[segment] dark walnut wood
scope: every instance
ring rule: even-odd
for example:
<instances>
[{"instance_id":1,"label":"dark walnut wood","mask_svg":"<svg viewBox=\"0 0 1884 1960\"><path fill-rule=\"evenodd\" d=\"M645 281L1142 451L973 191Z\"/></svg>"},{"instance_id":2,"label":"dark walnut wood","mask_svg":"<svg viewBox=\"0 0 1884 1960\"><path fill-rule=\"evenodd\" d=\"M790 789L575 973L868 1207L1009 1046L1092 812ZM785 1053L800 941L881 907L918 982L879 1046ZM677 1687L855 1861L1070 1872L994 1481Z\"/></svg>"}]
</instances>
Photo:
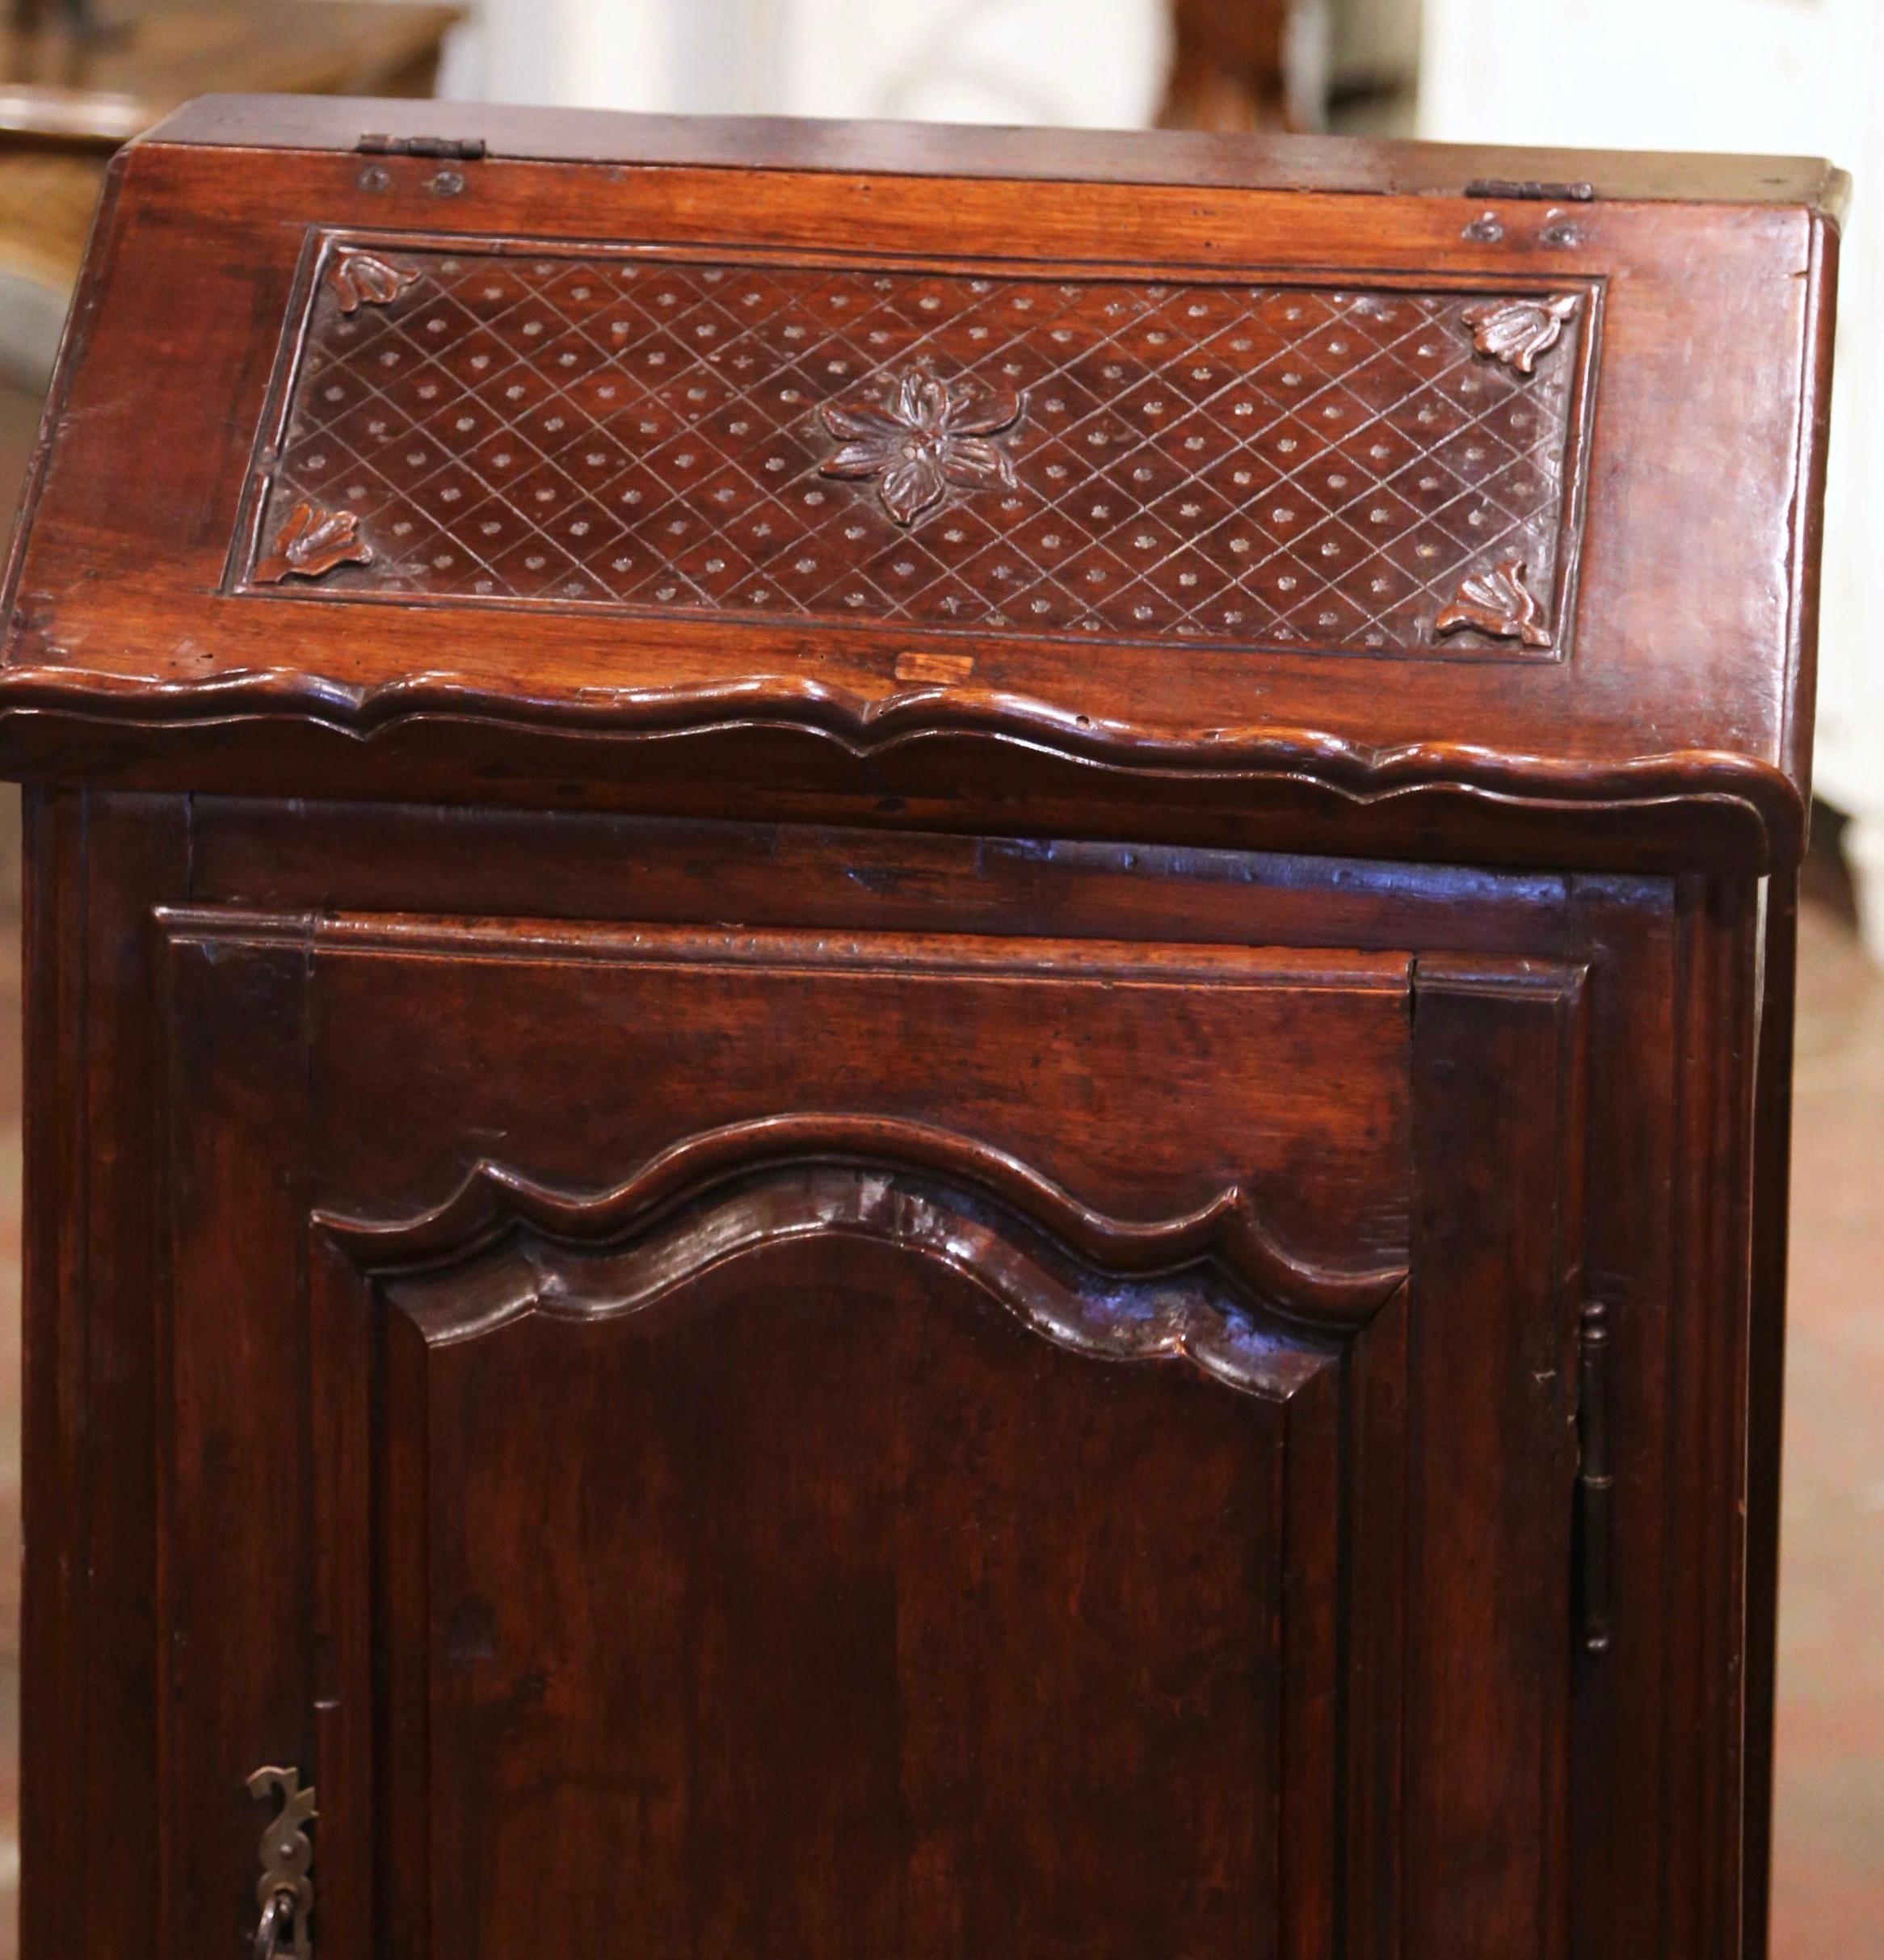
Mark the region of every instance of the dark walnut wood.
<instances>
[{"instance_id":1,"label":"dark walnut wood","mask_svg":"<svg viewBox=\"0 0 1884 1960\"><path fill-rule=\"evenodd\" d=\"M1398 149L704 124L235 100L193 109L115 167L10 576L0 756L30 780L25 1956L903 1956L1741 1960L1762 1954L1792 901L1802 821L1836 184L1804 166Z\"/></svg>"}]
</instances>

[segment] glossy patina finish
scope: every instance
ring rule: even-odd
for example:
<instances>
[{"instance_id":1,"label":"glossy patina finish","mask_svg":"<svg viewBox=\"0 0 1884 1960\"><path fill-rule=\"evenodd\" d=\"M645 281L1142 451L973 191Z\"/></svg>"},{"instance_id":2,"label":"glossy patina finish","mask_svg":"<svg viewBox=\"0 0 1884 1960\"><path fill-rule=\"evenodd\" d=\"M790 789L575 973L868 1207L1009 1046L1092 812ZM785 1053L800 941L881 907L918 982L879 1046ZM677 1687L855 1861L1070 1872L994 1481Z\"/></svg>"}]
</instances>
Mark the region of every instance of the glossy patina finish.
<instances>
[{"instance_id":1,"label":"glossy patina finish","mask_svg":"<svg viewBox=\"0 0 1884 1960\"><path fill-rule=\"evenodd\" d=\"M26 1942L28 1960L265 1947L332 1955L855 1954L1725 1960L1761 1952L1792 911L1803 798L1836 177L1802 165L425 112L433 143L393 105L227 103L192 109L120 165L86 278L12 572L0 754L33 780Z\"/></svg>"}]
</instances>

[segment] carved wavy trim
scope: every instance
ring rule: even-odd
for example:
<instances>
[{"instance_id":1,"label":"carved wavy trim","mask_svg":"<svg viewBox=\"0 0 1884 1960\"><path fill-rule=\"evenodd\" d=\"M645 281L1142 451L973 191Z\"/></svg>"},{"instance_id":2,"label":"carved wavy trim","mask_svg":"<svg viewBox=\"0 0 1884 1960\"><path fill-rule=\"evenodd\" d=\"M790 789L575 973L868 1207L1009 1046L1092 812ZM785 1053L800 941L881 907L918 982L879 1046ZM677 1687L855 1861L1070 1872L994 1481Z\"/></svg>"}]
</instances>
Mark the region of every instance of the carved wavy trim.
<instances>
[{"instance_id":1,"label":"carved wavy trim","mask_svg":"<svg viewBox=\"0 0 1884 1960\"><path fill-rule=\"evenodd\" d=\"M1234 1184L1189 1214L1150 1221L1120 1219L1095 1209L1008 1154L943 1129L879 1117L793 1114L701 1132L661 1152L626 1184L602 1192L573 1192L541 1184L486 1161L450 1200L418 1218L388 1224L322 1213L316 1222L363 1270L410 1274L463 1264L527 1230L563 1247L619 1250L660 1239L668 1250L646 1268L657 1276L678 1259L691 1272L783 1230L852 1230L911 1245L981 1278L1006 1272L1030 1319L1068 1343L1115 1351L1226 1355L1250 1344L1204 1302L1196 1276L1213 1271L1250 1302L1282 1319L1333 1335L1363 1327L1407 1280L1404 1268L1341 1272L1293 1257L1265 1230L1247 1194ZM1150 1282L1127 1312L1103 1314L1053 1269L1066 1256L1118 1282Z\"/></svg>"},{"instance_id":2,"label":"carved wavy trim","mask_svg":"<svg viewBox=\"0 0 1884 1960\"><path fill-rule=\"evenodd\" d=\"M1803 850L1805 807L1796 784L1774 766L1733 751L1686 750L1599 764L1444 742L1377 747L1318 730L1249 724L1154 731L996 692L929 685L872 700L816 680L774 678L654 689L595 689L577 696L502 692L451 674L423 674L364 688L294 670L246 670L191 683L41 667L0 672L0 721L14 715L134 726L141 731L289 719L367 742L423 726L464 725L611 740L701 738L764 730L810 739L872 766L939 738L978 737L1037 757L1186 783L1318 789L1353 805L1446 793L1545 811L1645 814L1678 804L1707 807L1754 825L1760 848L1732 854L1756 870L1794 864Z\"/></svg>"},{"instance_id":3,"label":"carved wavy trim","mask_svg":"<svg viewBox=\"0 0 1884 1960\"><path fill-rule=\"evenodd\" d=\"M477 1340L530 1315L574 1322L610 1320L650 1310L702 1275L752 1254L804 1237L847 1237L892 1246L960 1274L1033 1332L1071 1352L1112 1361L1183 1358L1226 1386L1285 1400L1330 1364L1342 1329L1302 1331L1264 1304L1246 1306L1203 1263L1140 1279L1092 1271L1006 1208L906 1171L836 1166L780 1167L738 1190L709 1197L614 1253L587 1254L527 1233L466 1272L452 1268L390 1283L387 1296L435 1348Z\"/></svg>"}]
</instances>

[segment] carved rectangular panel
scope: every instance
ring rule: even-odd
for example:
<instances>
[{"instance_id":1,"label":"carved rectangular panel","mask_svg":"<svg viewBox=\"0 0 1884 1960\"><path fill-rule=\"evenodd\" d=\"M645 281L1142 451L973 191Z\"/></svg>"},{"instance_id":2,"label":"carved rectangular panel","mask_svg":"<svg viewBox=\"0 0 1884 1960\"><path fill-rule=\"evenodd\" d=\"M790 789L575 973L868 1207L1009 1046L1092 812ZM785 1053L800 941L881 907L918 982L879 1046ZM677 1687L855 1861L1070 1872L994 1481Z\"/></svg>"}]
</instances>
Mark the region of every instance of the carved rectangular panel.
<instances>
[{"instance_id":1,"label":"carved rectangular panel","mask_svg":"<svg viewBox=\"0 0 1884 1960\"><path fill-rule=\"evenodd\" d=\"M338 598L608 608L633 613L1371 654L1562 657L1574 597L1586 415L1600 289L1588 282L1503 292L1333 277L1230 280L696 257L663 250L330 238L315 256L261 446L234 568L235 590Z\"/></svg>"},{"instance_id":2,"label":"carved rectangular panel","mask_svg":"<svg viewBox=\"0 0 1884 1960\"><path fill-rule=\"evenodd\" d=\"M1330 1909L1344 1826L1333 1768L1343 1689L1385 1693L1374 1666L1344 1683L1333 1630L1347 1617L1355 1535L1341 1513L1341 1365L1301 1349L1288 1398L1243 1394L1199 1369L1080 1353L1003 1309L979 1268L919 1258L887 1239L778 1230L638 1302L565 1266L553 1307L494 1313L491 1277L460 1267L419 1297L361 1302L385 1361L373 1449L385 1467L385 1537L386 1621L413 1634L389 1658L389 1694L423 1722L429 1747L392 1798L394 1837L427 1820L431 1863L387 1874L395 1950L581 1960L592 1927L626 1960L685 1952L1087 1956L1284 1954L1289 1923ZM1368 1350L1367 1377L1394 1378L1403 1314L1390 1306ZM1370 1424L1367 1441L1386 1455L1397 1438Z\"/></svg>"}]
</instances>

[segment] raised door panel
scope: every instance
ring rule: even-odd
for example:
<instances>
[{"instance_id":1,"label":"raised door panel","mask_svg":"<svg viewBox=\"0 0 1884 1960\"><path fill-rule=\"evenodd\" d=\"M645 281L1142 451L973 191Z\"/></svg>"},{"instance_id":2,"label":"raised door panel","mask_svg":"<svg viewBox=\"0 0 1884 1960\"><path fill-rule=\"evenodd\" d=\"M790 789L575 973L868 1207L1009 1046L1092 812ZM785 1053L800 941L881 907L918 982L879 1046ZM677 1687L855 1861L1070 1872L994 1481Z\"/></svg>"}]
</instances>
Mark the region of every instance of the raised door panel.
<instances>
[{"instance_id":1,"label":"raised door panel","mask_svg":"<svg viewBox=\"0 0 1884 1960\"><path fill-rule=\"evenodd\" d=\"M294 1753L319 1785L318 1934L326 1954L1438 1954L1466 1937L1545 1956L1562 1949L1570 1592L1575 975L1517 969L1441 974L1415 1026L1407 960L1207 949L220 915L170 919L175 1396L191 1436L174 1474L173 1689L232 1663L211 1718L174 1727L166 1789L175 1952L222 1938L242 1911L257 1825L239 1790L254 1761ZM311 1361L310 1397L257 1414L271 1327ZM269 1448L283 1488L250 1513L199 1501ZM230 1575L277 1563L283 1595L253 1617L226 1612ZM305 1097L254 1095L258 1045L296 1064ZM213 1293L219 1325L180 1308Z\"/></svg>"},{"instance_id":2,"label":"raised door panel","mask_svg":"<svg viewBox=\"0 0 1884 1960\"><path fill-rule=\"evenodd\" d=\"M786 1230L717 1260L718 1218L700 1219L700 1265L644 1296L654 1251L568 1292L524 1278L498 1308L461 1272L392 1306L381 1402L382 1617L391 1724L382 1761L390 1950L477 1954L829 1953L1106 1954L1308 1952L1335 1885L1340 1563L1339 1377L1312 1348L1249 1331L1204 1365L1118 1365L1178 1351L1181 1335L1150 1339L1169 1279L1120 1289L1112 1320L1097 1274L1077 1288L1088 1325L1055 1325L1053 1280L996 1237L965 1257L974 1222L922 1230L920 1191L903 1188L877 1235Z\"/></svg>"}]
</instances>

